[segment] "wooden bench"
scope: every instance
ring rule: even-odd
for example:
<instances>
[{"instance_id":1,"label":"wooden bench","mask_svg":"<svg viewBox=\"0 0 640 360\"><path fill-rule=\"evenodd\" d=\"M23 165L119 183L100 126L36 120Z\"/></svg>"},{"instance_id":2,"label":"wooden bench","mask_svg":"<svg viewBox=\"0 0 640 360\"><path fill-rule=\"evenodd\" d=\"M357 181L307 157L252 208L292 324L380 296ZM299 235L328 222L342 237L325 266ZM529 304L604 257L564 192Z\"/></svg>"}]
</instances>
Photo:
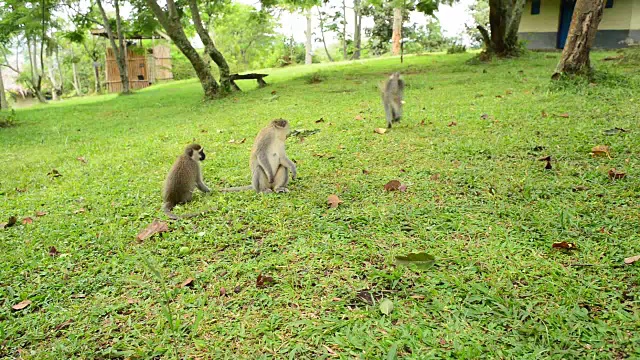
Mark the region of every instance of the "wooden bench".
<instances>
[{"instance_id":1,"label":"wooden bench","mask_svg":"<svg viewBox=\"0 0 640 360\"><path fill-rule=\"evenodd\" d=\"M241 91L241 90L235 82L236 80L240 80L253 79L257 80L259 88L267 87L267 83L266 83L263 78L269 75L267 74L249 73L251 74L231 74L229 78L231 84L234 89L234 90Z\"/></svg>"}]
</instances>

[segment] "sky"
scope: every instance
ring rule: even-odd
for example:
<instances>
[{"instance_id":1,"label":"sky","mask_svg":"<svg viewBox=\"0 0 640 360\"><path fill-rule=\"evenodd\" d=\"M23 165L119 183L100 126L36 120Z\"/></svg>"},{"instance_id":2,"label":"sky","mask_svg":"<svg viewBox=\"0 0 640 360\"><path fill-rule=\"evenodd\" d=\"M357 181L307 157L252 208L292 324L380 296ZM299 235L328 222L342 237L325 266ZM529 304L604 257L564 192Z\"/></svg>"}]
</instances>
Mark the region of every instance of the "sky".
<instances>
[{"instance_id":1,"label":"sky","mask_svg":"<svg viewBox=\"0 0 640 360\"><path fill-rule=\"evenodd\" d=\"M472 18L466 9L476 0L463 0L452 6L440 6L439 11L435 15L440 21L445 36L453 37L462 33L465 29L464 24L472 22ZM288 36L292 34L295 40L299 42L305 42L306 18L300 13L288 13L283 11L280 16L280 25L279 32ZM411 12L409 23L417 23L423 25L427 23L427 18L424 14L417 12ZM353 19L354 15L352 10L347 9L347 31L349 35L353 35ZM313 15L313 32L318 35L313 38L319 37L319 22L317 18L317 12L314 8ZM363 29L373 27L373 19L369 17L362 19L362 23ZM328 44L337 43L338 41L335 34L324 33ZM235 1L257 7L259 7L259 1L253 0L235 0ZM328 6L332 5L341 6L342 0L329 0ZM322 43L314 43L314 50L322 47Z\"/></svg>"}]
</instances>

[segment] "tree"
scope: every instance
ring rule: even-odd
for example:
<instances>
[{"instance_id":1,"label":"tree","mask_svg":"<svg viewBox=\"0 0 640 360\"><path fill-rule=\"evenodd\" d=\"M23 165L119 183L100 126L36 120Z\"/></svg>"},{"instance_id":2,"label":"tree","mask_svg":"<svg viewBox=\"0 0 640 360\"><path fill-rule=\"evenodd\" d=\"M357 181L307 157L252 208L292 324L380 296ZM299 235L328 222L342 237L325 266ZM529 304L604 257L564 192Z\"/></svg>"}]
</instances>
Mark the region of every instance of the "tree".
<instances>
[{"instance_id":1,"label":"tree","mask_svg":"<svg viewBox=\"0 0 640 360\"><path fill-rule=\"evenodd\" d=\"M363 18L362 9L362 0L354 0L353 8L354 14L354 34L353 38L354 48L354 52L352 58L356 60L360 59L361 53L362 31L362 16Z\"/></svg>"},{"instance_id":2,"label":"tree","mask_svg":"<svg viewBox=\"0 0 640 360\"><path fill-rule=\"evenodd\" d=\"M245 69L252 67L259 62L261 57L266 57L265 53L272 49L275 43L276 26L276 22L272 14L264 10L258 11L253 6L236 3L228 4L216 17L214 28L219 48L226 53L231 61L235 60L243 64Z\"/></svg>"},{"instance_id":3,"label":"tree","mask_svg":"<svg viewBox=\"0 0 640 360\"><path fill-rule=\"evenodd\" d=\"M128 72L128 67L126 61L126 51L124 43L124 38L122 26L122 20L120 15L119 0L113 0L113 4L115 9L116 34L113 33L110 21L105 11L101 0L96 0L96 4L99 10L103 20L103 25L108 37L115 56L122 85L122 94L130 94ZM115 36L117 36L117 44Z\"/></svg>"},{"instance_id":4,"label":"tree","mask_svg":"<svg viewBox=\"0 0 640 360\"><path fill-rule=\"evenodd\" d=\"M482 37L484 44L484 55L487 56L495 55L499 57L509 57L519 55L520 50L517 35L526 0L489 0L489 13L490 33L483 25L476 25Z\"/></svg>"},{"instance_id":5,"label":"tree","mask_svg":"<svg viewBox=\"0 0 640 360\"><path fill-rule=\"evenodd\" d=\"M479 25L486 29L486 28L490 26L489 19L489 4L488 0L476 0L476 2L469 5L468 10L470 13L473 20L472 24L465 24L465 31L471 40L473 46L480 46L483 44L483 40L482 36L478 30Z\"/></svg>"},{"instance_id":6,"label":"tree","mask_svg":"<svg viewBox=\"0 0 640 360\"><path fill-rule=\"evenodd\" d=\"M207 63L204 60L191 45L181 22L181 15L185 13L182 8L179 10L174 0L166 0L166 11L159 5L156 0L146 0L146 3L173 42L191 63L204 90L205 98L212 99L219 95L222 92L227 93L231 88L229 74L229 68L223 55L219 52L205 28L200 17L199 9L196 0L188 0L191 16L198 34L203 43L208 54L217 65L220 70L220 79L222 84L222 88L213 77Z\"/></svg>"},{"instance_id":7,"label":"tree","mask_svg":"<svg viewBox=\"0 0 640 360\"><path fill-rule=\"evenodd\" d=\"M315 40L318 41L322 41L326 54L330 62L334 61L327 47L325 36L325 32L327 28L325 24L324 17L326 16L326 12L323 11L320 7L321 6L316 6L317 9L320 28L321 38Z\"/></svg>"},{"instance_id":8,"label":"tree","mask_svg":"<svg viewBox=\"0 0 640 360\"><path fill-rule=\"evenodd\" d=\"M561 58L551 79L559 79L562 74L575 75L587 75L591 73L591 70L589 53L597 32L598 26L602 18L605 4L605 0L578 0L575 7L567 39L562 54Z\"/></svg>"}]
</instances>

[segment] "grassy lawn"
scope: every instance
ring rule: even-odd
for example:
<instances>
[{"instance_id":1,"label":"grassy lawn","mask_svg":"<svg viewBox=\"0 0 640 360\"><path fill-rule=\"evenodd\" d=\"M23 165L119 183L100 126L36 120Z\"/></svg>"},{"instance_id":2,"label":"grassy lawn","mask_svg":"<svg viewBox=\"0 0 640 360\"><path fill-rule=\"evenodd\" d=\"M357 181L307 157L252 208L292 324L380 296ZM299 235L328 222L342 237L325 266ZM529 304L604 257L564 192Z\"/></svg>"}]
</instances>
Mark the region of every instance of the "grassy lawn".
<instances>
[{"instance_id":1,"label":"grassy lawn","mask_svg":"<svg viewBox=\"0 0 640 360\"><path fill-rule=\"evenodd\" d=\"M396 59L278 69L267 79L269 87L238 93L213 103L202 103L199 82L177 82L149 88L127 97L111 95L69 101L17 111L18 127L0 129L0 223L15 214L19 223L0 232L0 357L32 359L108 358L388 358L620 359L640 357L640 263L625 266L623 259L640 253L640 181L639 72L599 61L608 54L595 53L594 64L607 71L594 85L554 86L548 81L560 54L528 54L524 59L468 66L469 54L407 57L403 65ZM210 188L249 184L248 154L257 131L277 116L289 119L293 129L321 130L305 138L289 137L287 153L297 163L299 176L286 195L244 193L197 195L193 203L176 208L176 214L217 208L205 217L169 223L169 231L138 242L135 236L156 218L162 219L160 190L165 174L184 146L194 140L205 146L204 178ZM380 136L372 129L386 126L376 83L398 68L407 81L405 115L400 125ZM395 266L394 256L423 251L436 257L435 265L427 270ZM385 192L382 186L395 178L408 186L406 192ZM611 157L589 155L595 145L610 145ZM577 251L552 250L553 242L575 242ZM337 209L328 209L327 196L336 193L343 201ZM393 311L385 316L378 307L383 298L393 301ZM627 174L623 180L611 180L607 173L612 167ZM255 285L259 273L275 280L264 288ZM11 309L26 298L33 303L21 311ZM538 158L551 154L551 171ZM624 133L605 135L605 129L626 128ZM189 278L194 279L190 287L178 286ZM55 168L62 176L47 175Z\"/></svg>"}]
</instances>

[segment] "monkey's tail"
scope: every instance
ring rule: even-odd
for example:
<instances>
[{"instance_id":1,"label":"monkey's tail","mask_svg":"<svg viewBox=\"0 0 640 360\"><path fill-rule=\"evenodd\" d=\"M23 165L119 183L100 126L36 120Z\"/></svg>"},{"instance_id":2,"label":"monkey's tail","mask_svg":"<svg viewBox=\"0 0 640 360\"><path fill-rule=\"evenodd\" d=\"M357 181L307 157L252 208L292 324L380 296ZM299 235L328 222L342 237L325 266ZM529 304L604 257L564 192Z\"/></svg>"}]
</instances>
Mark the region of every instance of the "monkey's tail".
<instances>
[{"instance_id":1,"label":"monkey's tail","mask_svg":"<svg viewBox=\"0 0 640 360\"><path fill-rule=\"evenodd\" d=\"M253 185L248 185L244 186L240 186L236 187L224 188L219 191L223 192L236 192L249 190L253 190Z\"/></svg>"},{"instance_id":2,"label":"monkey's tail","mask_svg":"<svg viewBox=\"0 0 640 360\"><path fill-rule=\"evenodd\" d=\"M171 219L174 220L178 220L180 217L171 212L172 204L168 202L165 202L163 205L162 209L167 216Z\"/></svg>"}]
</instances>

